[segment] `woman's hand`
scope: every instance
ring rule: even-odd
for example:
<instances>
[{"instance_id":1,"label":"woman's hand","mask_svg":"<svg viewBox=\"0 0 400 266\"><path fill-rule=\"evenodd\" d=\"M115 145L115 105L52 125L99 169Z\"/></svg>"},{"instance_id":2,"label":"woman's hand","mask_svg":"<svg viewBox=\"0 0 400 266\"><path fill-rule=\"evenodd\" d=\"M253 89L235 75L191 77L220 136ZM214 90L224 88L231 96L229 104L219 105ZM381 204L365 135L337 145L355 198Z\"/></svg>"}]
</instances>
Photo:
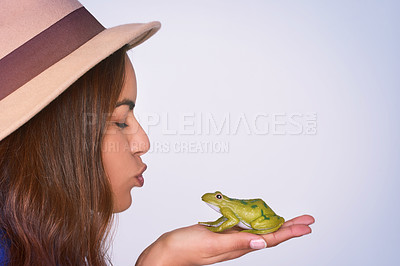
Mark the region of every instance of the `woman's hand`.
<instances>
[{"instance_id":1,"label":"woman's hand","mask_svg":"<svg viewBox=\"0 0 400 266\"><path fill-rule=\"evenodd\" d=\"M185 266L205 265L233 259L255 250L267 247L272 247L277 245L292 238L302 236L311 233L310 224L314 223L314 218L309 215L304 215L295 218L284 223L280 229L273 233L262 235L258 235L242 232L237 229L233 229L227 230L222 233L213 233L204 226L200 225L194 225L187 227L174 230L164 234L145 250L140 256L136 264L138 266L145 266L149 265L154 266L162 265Z\"/></svg>"}]
</instances>

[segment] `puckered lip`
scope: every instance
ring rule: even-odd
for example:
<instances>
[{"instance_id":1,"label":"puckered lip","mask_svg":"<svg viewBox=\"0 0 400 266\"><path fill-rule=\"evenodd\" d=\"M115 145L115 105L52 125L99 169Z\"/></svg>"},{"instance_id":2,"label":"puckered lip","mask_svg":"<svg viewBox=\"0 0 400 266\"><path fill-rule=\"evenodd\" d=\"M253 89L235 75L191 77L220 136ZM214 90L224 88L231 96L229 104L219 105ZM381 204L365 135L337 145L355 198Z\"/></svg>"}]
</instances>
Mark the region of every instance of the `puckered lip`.
<instances>
[{"instance_id":1,"label":"puckered lip","mask_svg":"<svg viewBox=\"0 0 400 266\"><path fill-rule=\"evenodd\" d=\"M147 167L147 166L148 165L144 164L143 165L140 172L138 172L140 173L134 176L137 177L142 176L143 172L146 171Z\"/></svg>"}]
</instances>

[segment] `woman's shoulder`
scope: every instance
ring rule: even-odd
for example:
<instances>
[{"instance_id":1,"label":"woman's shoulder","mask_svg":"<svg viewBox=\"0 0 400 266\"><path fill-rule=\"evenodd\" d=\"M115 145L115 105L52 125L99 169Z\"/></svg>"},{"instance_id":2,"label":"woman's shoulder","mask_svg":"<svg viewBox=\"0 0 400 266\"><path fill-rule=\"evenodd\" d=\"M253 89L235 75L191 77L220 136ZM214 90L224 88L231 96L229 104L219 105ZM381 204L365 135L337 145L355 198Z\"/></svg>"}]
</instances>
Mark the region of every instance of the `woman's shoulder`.
<instances>
[{"instance_id":1,"label":"woman's shoulder","mask_svg":"<svg viewBox=\"0 0 400 266\"><path fill-rule=\"evenodd\" d=\"M8 263L7 255L10 243L9 239L6 236L3 229L0 229L0 265L6 265L7 261Z\"/></svg>"}]
</instances>

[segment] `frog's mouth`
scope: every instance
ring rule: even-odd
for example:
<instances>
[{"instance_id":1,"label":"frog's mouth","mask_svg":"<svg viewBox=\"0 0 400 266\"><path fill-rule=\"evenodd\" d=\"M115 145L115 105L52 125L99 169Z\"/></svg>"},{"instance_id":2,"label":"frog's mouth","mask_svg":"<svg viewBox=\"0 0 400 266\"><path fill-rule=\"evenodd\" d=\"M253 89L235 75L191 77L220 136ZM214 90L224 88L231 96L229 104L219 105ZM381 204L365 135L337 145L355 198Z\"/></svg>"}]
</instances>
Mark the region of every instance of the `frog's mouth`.
<instances>
[{"instance_id":1,"label":"frog's mouth","mask_svg":"<svg viewBox=\"0 0 400 266\"><path fill-rule=\"evenodd\" d=\"M219 207L207 202L206 203L206 204L216 211L220 213L220 208Z\"/></svg>"}]
</instances>

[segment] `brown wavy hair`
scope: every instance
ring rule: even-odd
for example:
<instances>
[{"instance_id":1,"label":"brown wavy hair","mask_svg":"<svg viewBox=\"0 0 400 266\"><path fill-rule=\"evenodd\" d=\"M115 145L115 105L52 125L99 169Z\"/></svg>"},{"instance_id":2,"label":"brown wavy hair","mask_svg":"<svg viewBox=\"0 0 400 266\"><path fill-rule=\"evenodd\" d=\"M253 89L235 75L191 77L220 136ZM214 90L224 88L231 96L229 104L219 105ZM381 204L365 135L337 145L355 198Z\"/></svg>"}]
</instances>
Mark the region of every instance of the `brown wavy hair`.
<instances>
[{"instance_id":1,"label":"brown wavy hair","mask_svg":"<svg viewBox=\"0 0 400 266\"><path fill-rule=\"evenodd\" d=\"M3 230L3 245L9 245L8 251L9 265L103 265L112 264L107 252L109 248L109 238L112 234L113 210L113 202L111 186L103 167L101 152L101 145L107 122L114 109L125 80L125 58L128 47L124 46L91 69L40 112L17 130L0 142L0 230Z\"/></svg>"}]
</instances>

